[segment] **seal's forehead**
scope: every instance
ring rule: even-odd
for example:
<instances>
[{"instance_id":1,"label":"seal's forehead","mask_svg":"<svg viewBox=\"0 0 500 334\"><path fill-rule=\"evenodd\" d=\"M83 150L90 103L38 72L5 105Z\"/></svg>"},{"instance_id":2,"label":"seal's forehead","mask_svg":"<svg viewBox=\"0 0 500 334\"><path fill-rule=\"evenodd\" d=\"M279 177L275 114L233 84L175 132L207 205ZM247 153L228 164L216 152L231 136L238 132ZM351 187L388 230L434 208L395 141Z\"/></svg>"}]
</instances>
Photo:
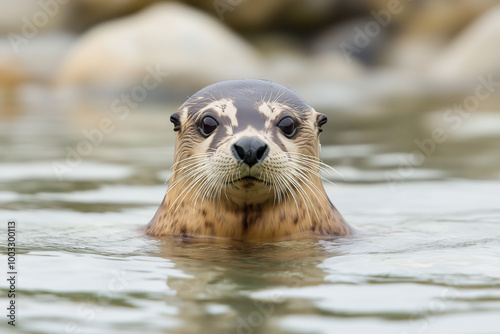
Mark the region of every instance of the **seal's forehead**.
<instances>
[{"instance_id":1,"label":"seal's forehead","mask_svg":"<svg viewBox=\"0 0 500 334\"><path fill-rule=\"evenodd\" d=\"M300 96L290 89L277 83L269 81L253 79L247 79L243 80L233 80L220 82L206 87L195 94L181 106L181 109L186 108L189 114L193 116L208 109L231 116L237 113L238 123L259 122L259 119L265 121L276 108L281 108L285 107L292 112L301 113L312 109Z\"/></svg>"}]
</instances>

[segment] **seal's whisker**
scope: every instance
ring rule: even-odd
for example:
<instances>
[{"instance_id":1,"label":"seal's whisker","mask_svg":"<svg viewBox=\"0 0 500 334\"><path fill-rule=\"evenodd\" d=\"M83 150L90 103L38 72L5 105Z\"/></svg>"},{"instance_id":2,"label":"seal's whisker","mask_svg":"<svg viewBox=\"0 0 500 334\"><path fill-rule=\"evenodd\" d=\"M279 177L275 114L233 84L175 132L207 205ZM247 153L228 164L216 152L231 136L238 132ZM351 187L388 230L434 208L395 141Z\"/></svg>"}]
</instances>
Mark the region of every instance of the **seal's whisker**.
<instances>
[{"instance_id":1,"label":"seal's whisker","mask_svg":"<svg viewBox=\"0 0 500 334\"><path fill-rule=\"evenodd\" d=\"M210 201L212 194L213 196L212 190L213 190L216 179L215 175L214 177L213 168L211 171L207 171L204 176L205 176L202 181L202 184L199 186L197 188L196 196L192 196L194 197L194 206L192 207L196 208L197 206L198 199L202 200L200 205L202 206L205 199L209 199Z\"/></svg>"},{"instance_id":2,"label":"seal's whisker","mask_svg":"<svg viewBox=\"0 0 500 334\"><path fill-rule=\"evenodd\" d=\"M299 177L302 182L310 191L316 198L317 200L320 204L324 213L327 214L325 207L323 206L323 202L328 200L328 199L324 193L320 191L318 187L313 183L306 182L310 179L306 176L302 174L301 173ZM321 199L319 198L317 193L319 193L322 198ZM314 189L310 188L313 187Z\"/></svg>"},{"instance_id":3,"label":"seal's whisker","mask_svg":"<svg viewBox=\"0 0 500 334\"><path fill-rule=\"evenodd\" d=\"M296 204L297 202L296 193L296 185L294 188L293 182L293 178L287 176L287 177L283 178L288 182L283 183L285 184L285 190L286 198L284 199L289 199L291 195L292 196ZM298 208L298 203L297 205L297 210Z\"/></svg>"},{"instance_id":4,"label":"seal's whisker","mask_svg":"<svg viewBox=\"0 0 500 334\"><path fill-rule=\"evenodd\" d=\"M210 96L211 101L213 102L217 102L217 100L209 90L208 93Z\"/></svg>"},{"instance_id":5,"label":"seal's whisker","mask_svg":"<svg viewBox=\"0 0 500 334\"><path fill-rule=\"evenodd\" d=\"M314 206L314 205L311 200L308 193L306 192L299 182L296 182L298 181L291 177L290 176L290 181L294 184L296 189L300 192L299 193L303 194L303 199L307 201L310 204L305 206L308 208L310 207L313 208ZM319 217L316 211L313 212L316 214L316 218L319 219Z\"/></svg>"},{"instance_id":6,"label":"seal's whisker","mask_svg":"<svg viewBox=\"0 0 500 334\"><path fill-rule=\"evenodd\" d=\"M287 187L289 192L292 196L298 213L299 209L297 194L296 190L291 186L291 183L288 183L289 186Z\"/></svg>"},{"instance_id":7,"label":"seal's whisker","mask_svg":"<svg viewBox=\"0 0 500 334\"><path fill-rule=\"evenodd\" d=\"M212 167L208 169L205 174L204 183L199 187L198 192L198 193L195 199L195 203L194 207L196 207L199 195L201 195L201 206L207 197L210 199L213 194L214 187L217 183L218 175L217 170L214 166L210 166Z\"/></svg>"},{"instance_id":8,"label":"seal's whisker","mask_svg":"<svg viewBox=\"0 0 500 334\"><path fill-rule=\"evenodd\" d=\"M295 169L295 173L296 179L300 181L299 188L304 191L302 184L309 189L310 192L315 196L319 203L323 202L319 197L318 199L317 193L321 194L323 200L327 199L325 194L316 186L314 182L310 182L310 175L315 175L321 177L318 172L318 171L308 166L305 166L299 163L292 164L292 169ZM322 206L323 211L326 213L325 209Z\"/></svg>"},{"instance_id":9,"label":"seal's whisker","mask_svg":"<svg viewBox=\"0 0 500 334\"><path fill-rule=\"evenodd\" d=\"M191 178L198 173L200 173L203 171L198 168L193 168L193 169L184 174L180 175L176 175L175 178L174 182L170 185L169 186L167 190L167 193L173 189L180 183L187 179L189 179Z\"/></svg>"},{"instance_id":10,"label":"seal's whisker","mask_svg":"<svg viewBox=\"0 0 500 334\"><path fill-rule=\"evenodd\" d=\"M296 192L302 199L302 201L306 203L305 207L307 208L307 214L308 218L312 225L311 213L309 208L312 207L312 203L308 195L304 191L302 187L297 183L293 177L289 176L287 177L289 184L294 184L294 187L292 191Z\"/></svg>"},{"instance_id":11,"label":"seal's whisker","mask_svg":"<svg viewBox=\"0 0 500 334\"><path fill-rule=\"evenodd\" d=\"M265 101L267 94L272 87L272 83L270 80L269 83L267 90L265 92L264 96L261 100L261 103ZM272 91L271 92L272 94Z\"/></svg>"},{"instance_id":12,"label":"seal's whisker","mask_svg":"<svg viewBox=\"0 0 500 334\"><path fill-rule=\"evenodd\" d=\"M204 192L203 191L207 185L207 177L205 173L203 174L203 178L201 178L198 185L196 186L193 194L191 194L190 198L193 203L194 201L193 209L193 213L197 206L197 202L200 195L203 197L202 193Z\"/></svg>"},{"instance_id":13,"label":"seal's whisker","mask_svg":"<svg viewBox=\"0 0 500 334\"><path fill-rule=\"evenodd\" d=\"M284 93L284 91L280 90L278 90L274 99L272 98L272 94L271 94L269 99L267 103L269 106L273 106L276 102Z\"/></svg>"},{"instance_id":14,"label":"seal's whisker","mask_svg":"<svg viewBox=\"0 0 500 334\"><path fill-rule=\"evenodd\" d=\"M189 186L184 188L181 192L177 197L175 201L172 203L170 207L172 208L182 195L185 194L184 195L181 200L182 202L188 193L189 194L193 187L197 186L199 183L203 181L204 173L201 171L198 176L195 177L194 181L190 183L188 181ZM177 211L178 207L179 206L177 206L174 212L174 213Z\"/></svg>"},{"instance_id":15,"label":"seal's whisker","mask_svg":"<svg viewBox=\"0 0 500 334\"><path fill-rule=\"evenodd\" d=\"M215 84L215 86L219 92L223 100L224 99L225 99L224 95L223 94L218 85L219 84Z\"/></svg>"},{"instance_id":16,"label":"seal's whisker","mask_svg":"<svg viewBox=\"0 0 500 334\"><path fill-rule=\"evenodd\" d=\"M188 169L197 164L198 164L204 160L206 154L202 154L204 155L195 156L184 159L181 162L186 164L182 167L178 168L175 166L179 163L178 161L175 165L170 168L171 172L169 177L166 181L166 183L170 181L172 179L183 170Z\"/></svg>"},{"instance_id":17,"label":"seal's whisker","mask_svg":"<svg viewBox=\"0 0 500 334\"><path fill-rule=\"evenodd\" d=\"M295 155L301 158L307 160L305 161L311 162L318 163L320 166L325 168L331 170L339 175L345 182L345 179L343 175L341 173L331 166L325 163L318 158L303 154L296 152L289 152L290 155Z\"/></svg>"},{"instance_id":18,"label":"seal's whisker","mask_svg":"<svg viewBox=\"0 0 500 334\"><path fill-rule=\"evenodd\" d=\"M208 93L211 97L212 102L217 103L218 103L218 105L222 112L223 111L224 111L225 108L224 107L220 102L220 100L217 100L208 90Z\"/></svg>"},{"instance_id":19,"label":"seal's whisker","mask_svg":"<svg viewBox=\"0 0 500 334\"><path fill-rule=\"evenodd\" d=\"M189 184L191 185L190 187L186 187L183 189L181 191L173 202L170 204L169 209L170 210L175 207L174 213L177 211L178 207L179 206L175 206L177 202L180 199L182 202L188 193L191 187L194 186L200 182L200 180L196 180L196 181Z\"/></svg>"},{"instance_id":20,"label":"seal's whisker","mask_svg":"<svg viewBox=\"0 0 500 334\"><path fill-rule=\"evenodd\" d=\"M186 162L188 162L196 158L202 158L206 157L206 153L198 153L200 154L195 154L188 157L180 160L175 163L174 163L170 169L174 169L177 165L183 164L182 165Z\"/></svg>"},{"instance_id":21,"label":"seal's whisker","mask_svg":"<svg viewBox=\"0 0 500 334\"><path fill-rule=\"evenodd\" d=\"M275 200L277 197L278 203L279 204L283 203L282 202L282 194L284 185L283 184L283 178L279 173L275 173L277 174L274 174L274 181L276 185L275 192Z\"/></svg>"},{"instance_id":22,"label":"seal's whisker","mask_svg":"<svg viewBox=\"0 0 500 334\"><path fill-rule=\"evenodd\" d=\"M304 190L301 188L299 188L298 191L299 196L301 197L304 202L308 203L312 203L311 202L308 197ZM307 215L310 225L313 226L312 219L311 220L310 204L309 205L305 205L307 213Z\"/></svg>"},{"instance_id":23,"label":"seal's whisker","mask_svg":"<svg viewBox=\"0 0 500 334\"><path fill-rule=\"evenodd\" d=\"M227 81L212 85L191 96L178 110L171 119L175 126L176 134L175 158L170 170L165 198L145 231L152 235L180 235L199 234L247 240L271 240L298 235L333 233L339 235L349 234L350 229L329 200L323 184L343 175L319 158L319 126L326 120L295 93L286 87L273 82L249 79L251 80ZM281 116L285 113L295 121L275 125ZM294 132L298 127L302 131Z\"/></svg>"},{"instance_id":24,"label":"seal's whisker","mask_svg":"<svg viewBox=\"0 0 500 334\"><path fill-rule=\"evenodd\" d=\"M197 158L186 159L185 163L186 164L181 167L177 167L177 165L172 171L170 175L170 179L174 178L176 175L187 169L189 170L193 169L191 168L196 165L201 163L206 158L202 157L195 157Z\"/></svg>"},{"instance_id":25,"label":"seal's whisker","mask_svg":"<svg viewBox=\"0 0 500 334\"><path fill-rule=\"evenodd\" d=\"M202 205L205 199L213 201L217 198L218 189L222 184L221 180L220 171L215 170L217 169L212 169L207 179L207 187L206 187L202 197L202 203L201 201Z\"/></svg>"},{"instance_id":26,"label":"seal's whisker","mask_svg":"<svg viewBox=\"0 0 500 334\"><path fill-rule=\"evenodd\" d=\"M320 174L319 172L323 172L329 175L333 175L328 168L327 170L324 165L318 164L314 166L319 170L315 171L311 165L310 167L310 163L311 163L315 164L319 162L307 160L306 159L290 157L290 161L293 161L300 164L302 168L308 169L308 170L312 171L324 180L333 184L335 184L334 183ZM334 171L336 172L345 180L343 176L335 170ZM330 167L330 169L334 169L332 168Z\"/></svg>"},{"instance_id":27,"label":"seal's whisker","mask_svg":"<svg viewBox=\"0 0 500 334\"><path fill-rule=\"evenodd\" d=\"M335 183L328 179L323 176L320 172L323 171L322 169L318 170L313 169L309 166L305 166L301 164L298 166L296 168L301 171L309 173L316 176L325 181L331 184L336 185ZM301 161L291 160L292 161L299 163Z\"/></svg>"}]
</instances>

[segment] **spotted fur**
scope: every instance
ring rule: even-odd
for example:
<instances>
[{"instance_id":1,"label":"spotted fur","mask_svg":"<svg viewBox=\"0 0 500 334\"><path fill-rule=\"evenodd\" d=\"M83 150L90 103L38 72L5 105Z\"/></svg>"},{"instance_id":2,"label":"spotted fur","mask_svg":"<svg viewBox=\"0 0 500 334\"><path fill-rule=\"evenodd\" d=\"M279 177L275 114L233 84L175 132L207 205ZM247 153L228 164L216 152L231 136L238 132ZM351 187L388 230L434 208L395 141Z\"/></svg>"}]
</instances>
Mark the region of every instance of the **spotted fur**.
<instances>
[{"instance_id":1,"label":"spotted fur","mask_svg":"<svg viewBox=\"0 0 500 334\"><path fill-rule=\"evenodd\" d=\"M174 115L180 124L176 126L177 134L174 163L168 190L157 212L145 230L148 235L203 235L244 240L274 240L289 237L319 235L348 235L352 230L329 200L322 185L320 171L326 167L319 159L319 135L327 117L317 112L293 91L274 82L259 80L235 80L222 82L206 87L187 100ZM256 137L269 146L269 152L263 161L251 166L239 162L230 148L242 137ZM287 138L277 125L283 117L292 117L297 128L293 136ZM200 130L200 121L208 114L220 124L207 138Z\"/></svg>"}]
</instances>

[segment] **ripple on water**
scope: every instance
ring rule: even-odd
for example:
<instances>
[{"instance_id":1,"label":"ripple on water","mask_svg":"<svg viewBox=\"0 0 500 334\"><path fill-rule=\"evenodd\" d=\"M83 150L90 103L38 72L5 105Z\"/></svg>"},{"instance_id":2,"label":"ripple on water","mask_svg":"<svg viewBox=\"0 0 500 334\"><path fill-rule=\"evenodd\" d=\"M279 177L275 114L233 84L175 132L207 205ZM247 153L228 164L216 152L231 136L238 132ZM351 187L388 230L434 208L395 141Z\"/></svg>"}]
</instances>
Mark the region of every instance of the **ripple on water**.
<instances>
[{"instance_id":1,"label":"ripple on water","mask_svg":"<svg viewBox=\"0 0 500 334\"><path fill-rule=\"evenodd\" d=\"M83 161L73 168L72 164L65 163L65 166L70 168L54 169L53 161L48 161L44 162L5 163L0 166L0 181L5 182L10 182L29 179L34 179L60 181L86 181L107 180L115 180L124 179L131 176L133 172L132 168L127 166L87 161ZM59 173L56 171L64 171Z\"/></svg>"}]
</instances>

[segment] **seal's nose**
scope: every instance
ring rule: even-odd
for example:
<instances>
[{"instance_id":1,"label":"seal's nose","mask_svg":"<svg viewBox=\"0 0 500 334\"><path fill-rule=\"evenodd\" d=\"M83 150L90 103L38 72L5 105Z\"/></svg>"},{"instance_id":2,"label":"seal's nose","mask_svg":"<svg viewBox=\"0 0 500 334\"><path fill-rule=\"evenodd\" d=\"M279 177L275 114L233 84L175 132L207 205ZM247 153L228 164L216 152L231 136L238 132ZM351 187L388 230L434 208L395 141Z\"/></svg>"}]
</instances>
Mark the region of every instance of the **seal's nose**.
<instances>
[{"instance_id":1,"label":"seal's nose","mask_svg":"<svg viewBox=\"0 0 500 334\"><path fill-rule=\"evenodd\" d=\"M267 155L269 150L267 145L262 141L255 137L242 137L238 142L234 144L232 149L233 153L240 163L246 163L251 167L257 163L262 162Z\"/></svg>"}]
</instances>

